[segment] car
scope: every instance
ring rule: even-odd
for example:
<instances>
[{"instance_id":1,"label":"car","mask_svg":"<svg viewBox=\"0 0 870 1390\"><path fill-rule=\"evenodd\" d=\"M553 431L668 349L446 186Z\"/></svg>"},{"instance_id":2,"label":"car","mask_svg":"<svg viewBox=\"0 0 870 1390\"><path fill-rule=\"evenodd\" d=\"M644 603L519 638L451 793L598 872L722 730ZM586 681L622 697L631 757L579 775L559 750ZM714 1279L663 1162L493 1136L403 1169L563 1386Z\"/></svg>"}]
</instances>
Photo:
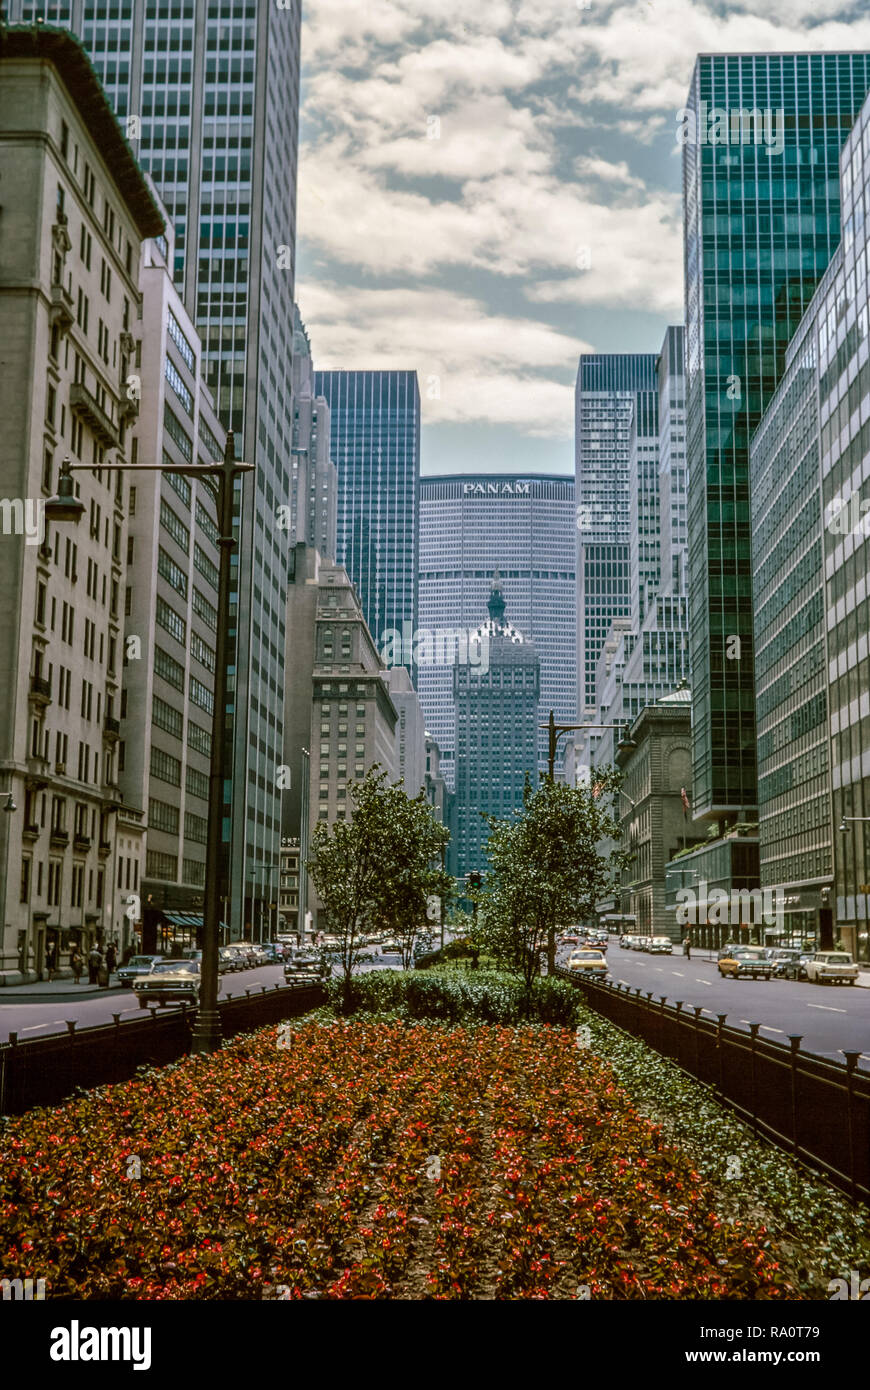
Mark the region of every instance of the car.
<instances>
[{"instance_id":1,"label":"car","mask_svg":"<svg viewBox=\"0 0 870 1390\"><path fill-rule=\"evenodd\" d=\"M199 962L187 960L164 960L156 963L150 971L135 981L133 988L137 996L140 1008L148 1008L150 1001L156 1001L162 1008L169 1000L181 1000L199 1007L201 978Z\"/></svg>"},{"instance_id":2,"label":"car","mask_svg":"<svg viewBox=\"0 0 870 1390\"><path fill-rule=\"evenodd\" d=\"M203 951L199 948L185 948L182 953L182 959L199 961L201 963L203 956Z\"/></svg>"},{"instance_id":3,"label":"car","mask_svg":"<svg viewBox=\"0 0 870 1390\"><path fill-rule=\"evenodd\" d=\"M815 953L814 949L800 948L795 957L790 958L784 962L781 974L785 978L797 981L806 978L806 965Z\"/></svg>"},{"instance_id":4,"label":"car","mask_svg":"<svg viewBox=\"0 0 870 1390\"><path fill-rule=\"evenodd\" d=\"M655 954L672 954L673 950L673 944L669 937L657 936L649 939L648 952Z\"/></svg>"},{"instance_id":5,"label":"car","mask_svg":"<svg viewBox=\"0 0 870 1390\"><path fill-rule=\"evenodd\" d=\"M606 957L602 951L590 948L579 948L572 951L566 968L579 974L593 976L606 976L608 969Z\"/></svg>"},{"instance_id":6,"label":"car","mask_svg":"<svg viewBox=\"0 0 870 1390\"><path fill-rule=\"evenodd\" d=\"M633 950L642 951L646 951L647 949L649 938L645 936L635 936L633 939L632 948Z\"/></svg>"},{"instance_id":7,"label":"car","mask_svg":"<svg viewBox=\"0 0 870 1390\"><path fill-rule=\"evenodd\" d=\"M119 980L122 984L132 986L135 980L148 973L154 964L164 959L163 954L151 954L147 955L133 955L127 963L119 967L117 972Z\"/></svg>"},{"instance_id":8,"label":"car","mask_svg":"<svg viewBox=\"0 0 870 1390\"><path fill-rule=\"evenodd\" d=\"M560 939L561 944L564 946L577 946L579 943L579 938L576 933L564 934Z\"/></svg>"},{"instance_id":9,"label":"car","mask_svg":"<svg viewBox=\"0 0 870 1390\"><path fill-rule=\"evenodd\" d=\"M773 968L773 978L786 978L786 968L789 962L798 962L801 953L799 948L785 947L774 947L766 949Z\"/></svg>"},{"instance_id":10,"label":"car","mask_svg":"<svg viewBox=\"0 0 870 1390\"><path fill-rule=\"evenodd\" d=\"M247 946L241 943L231 943L227 948L235 958L237 970L247 970L252 964Z\"/></svg>"},{"instance_id":11,"label":"car","mask_svg":"<svg viewBox=\"0 0 870 1390\"><path fill-rule=\"evenodd\" d=\"M220 947L218 954L218 969L220 974L231 972L237 970L237 958L234 953L225 947Z\"/></svg>"},{"instance_id":12,"label":"car","mask_svg":"<svg viewBox=\"0 0 870 1390\"><path fill-rule=\"evenodd\" d=\"M624 933L619 938L618 945L624 949L630 949L632 941L634 939L632 934Z\"/></svg>"},{"instance_id":13,"label":"car","mask_svg":"<svg viewBox=\"0 0 870 1390\"><path fill-rule=\"evenodd\" d=\"M820 951L813 954L806 964L806 974L809 981L816 984L839 983L855 984L858 976L858 967L849 954L841 951Z\"/></svg>"},{"instance_id":14,"label":"car","mask_svg":"<svg viewBox=\"0 0 870 1390\"><path fill-rule=\"evenodd\" d=\"M382 954L402 954L402 944L397 938L391 937L383 942L381 948Z\"/></svg>"},{"instance_id":15,"label":"car","mask_svg":"<svg viewBox=\"0 0 870 1390\"><path fill-rule=\"evenodd\" d=\"M318 980L328 977L332 971L331 965L325 964L320 955L300 949L294 952L289 958L285 960L283 970L285 981L290 982L297 982L301 980Z\"/></svg>"},{"instance_id":16,"label":"car","mask_svg":"<svg viewBox=\"0 0 870 1390\"><path fill-rule=\"evenodd\" d=\"M266 945L262 943L257 943L252 946L253 964L260 965L268 964L271 959L271 954Z\"/></svg>"},{"instance_id":17,"label":"car","mask_svg":"<svg viewBox=\"0 0 870 1390\"><path fill-rule=\"evenodd\" d=\"M773 966L762 947L739 947L730 952L720 952L717 964L722 978L762 978L768 980L772 978Z\"/></svg>"}]
</instances>

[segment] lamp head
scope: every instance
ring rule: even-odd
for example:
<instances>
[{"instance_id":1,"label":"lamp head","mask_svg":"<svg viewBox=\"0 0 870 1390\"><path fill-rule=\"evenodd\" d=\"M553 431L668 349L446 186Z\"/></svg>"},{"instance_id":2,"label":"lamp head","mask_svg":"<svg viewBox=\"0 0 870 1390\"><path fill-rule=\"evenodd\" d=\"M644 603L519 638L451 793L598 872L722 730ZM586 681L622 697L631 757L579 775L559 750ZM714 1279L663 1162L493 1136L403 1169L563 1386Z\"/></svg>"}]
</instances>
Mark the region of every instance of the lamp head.
<instances>
[{"instance_id":1,"label":"lamp head","mask_svg":"<svg viewBox=\"0 0 870 1390\"><path fill-rule=\"evenodd\" d=\"M62 462L57 495L45 500L44 515L47 520L58 522L78 522L85 511L84 503L75 494L74 483L70 467L70 460L67 456Z\"/></svg>"}]
</instances>

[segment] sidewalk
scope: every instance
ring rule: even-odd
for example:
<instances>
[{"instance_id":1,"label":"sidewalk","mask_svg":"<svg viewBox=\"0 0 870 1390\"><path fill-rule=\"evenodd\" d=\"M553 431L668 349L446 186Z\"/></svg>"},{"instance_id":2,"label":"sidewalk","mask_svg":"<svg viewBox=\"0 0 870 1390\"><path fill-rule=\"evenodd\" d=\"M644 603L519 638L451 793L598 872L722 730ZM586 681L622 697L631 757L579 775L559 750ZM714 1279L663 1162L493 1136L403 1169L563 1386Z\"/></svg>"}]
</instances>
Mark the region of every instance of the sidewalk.
<instances>
[{"instance_id":1,"label":"sidewalk","mask_svg":"<svg viewBox=\"0 0 870 1390\"><path fill-rule=\"evenodd\" d=\"M22 985L0 986L0 999L7 1001L17 998L24 999L28 1002L44 1001L49 1002L60 997L74 999L85 996L102 994L106 995L130 991L117 980L117 976L110 977L110 985L106 987L84 983L77 986L71 976L66 978L56 979L50 982L46 980Z\"/></svg>"}]
</instances>

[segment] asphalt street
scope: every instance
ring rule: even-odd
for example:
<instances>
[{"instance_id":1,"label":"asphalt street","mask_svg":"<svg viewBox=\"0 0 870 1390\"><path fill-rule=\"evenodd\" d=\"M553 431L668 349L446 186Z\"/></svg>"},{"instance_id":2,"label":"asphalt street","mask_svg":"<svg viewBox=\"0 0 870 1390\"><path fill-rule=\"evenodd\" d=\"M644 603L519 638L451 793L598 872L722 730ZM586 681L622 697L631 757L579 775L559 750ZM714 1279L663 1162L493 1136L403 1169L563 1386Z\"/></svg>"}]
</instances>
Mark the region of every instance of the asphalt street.
<instances>
[{"instance_id":1,"label":"asphalt street","mask_svg":"<svg viewBox=\"0 0 870 1390\"><path fill-rule=\"evenodd\" d=\"M10 988L0 994L0 1042L7 1041L11 1032L17 1032L20 1040L66 1032L68 1021L75 1021L81 1029L112 1022L114 1013L120 1013L122 1020L142 1013L132 989L115 985L107 989L75 985L70 981L62 981L39 993L20 993ZM243 995L248 988L252 993L284 982L282 965L276 963L220 976L220 999ZM398 955L383 956L370 947L359 966L360 971L401 967Z\"/></svg>"},{"instance_id":2,"label":"asphalt street","mask_svg":"<svg viewBox=\"0 0 870 1390\"><path fill-rule=\"evenodd\" d=\"M707 1017L727 1014L727 1025L747 1029L750 1023L760 1023L760 1036L787 1044L790 1034L802 1035L801 1049L842 1061L842 1049L861 1051L860 1067L870 1070L870 989L846 985L815 985L805 981L771 980L738 980L720 977L715 962L694 956L688 962L683 955L657 956L626 950L613 941L606 952L612 981L651 992L657 1001L663 994L671 1004L681 1000L687 1007L701 1005ZM560 955L560 963L565 963L571 948Z\"/></svg>"}]
</instances>

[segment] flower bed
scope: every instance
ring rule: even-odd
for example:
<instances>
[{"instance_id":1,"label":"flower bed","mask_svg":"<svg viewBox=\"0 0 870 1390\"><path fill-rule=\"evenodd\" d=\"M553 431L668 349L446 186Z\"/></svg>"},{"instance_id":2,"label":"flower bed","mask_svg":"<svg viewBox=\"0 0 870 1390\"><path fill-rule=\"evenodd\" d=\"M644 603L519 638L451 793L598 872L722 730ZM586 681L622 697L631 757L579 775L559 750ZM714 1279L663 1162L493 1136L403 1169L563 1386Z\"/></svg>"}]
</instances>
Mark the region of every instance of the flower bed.
<instances>
[{"instance_id":1,"label":"flower bed","mask_svg":"<svg viewBox=\"0 0 870 1390\"><path fill-rule=\"evenodd\" d=\"M638 1115L606 1066L561 1028L480 1026L470 1029L400 1023L306 1021L290 1029L289 1047L278 1048L275 1028L237 1040L211 1059L185 1062L5 1123L0 1172L0 1277L44 1276L47 1297L208 1298L316 1297L327 1298L796 1298L765 1232L720 1219L700 1178L651 1122Z\"/></svg>"}]
</instances>

